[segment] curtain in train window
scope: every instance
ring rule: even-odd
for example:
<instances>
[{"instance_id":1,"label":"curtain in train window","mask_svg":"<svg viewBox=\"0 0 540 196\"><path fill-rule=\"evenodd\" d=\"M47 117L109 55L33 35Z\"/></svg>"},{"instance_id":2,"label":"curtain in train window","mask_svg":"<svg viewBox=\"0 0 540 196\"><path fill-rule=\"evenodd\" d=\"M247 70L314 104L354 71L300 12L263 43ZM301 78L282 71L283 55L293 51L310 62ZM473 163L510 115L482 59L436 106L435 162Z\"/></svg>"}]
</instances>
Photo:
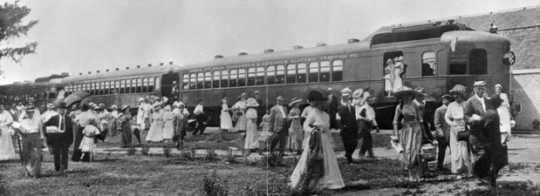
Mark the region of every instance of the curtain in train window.
<instances>
[{"instance_id":1,"label":"curtain in train window","mask_svg":"<svg viewBox=\"0 0 540 196\"><path fill-rule=\"evenodd\" d=\"M237 86L237 82L238 70L234 69L235 70L231 70L230 73L230 79L229 83L230 81L229 86L231 87L235 87Z\"/></svg>"},{"instance_id":2,"label":"curtain in train window","mask_svg":"<svg viewBox=\"0 0 540 196\"><path fill-rule=\"evenodd\" d=\"M182 83L181 85L183 89L189 89L189 74L184 74L182 78Z\"/></svg>"},{"instance_id":3,"label":"curtain in train window","mask_svg":"<svg viewBox=\"0 0 540 196\"><path fill-rule=\"evenodd\" d=\"M238 76L238 86L246 86L246 70L244 69L239 69Z\"/></svg>"},{"instance_id":4,"label":"curtain in train window","mask_svg":"<svg viewBox=\"0 0 540 196\"><path fill-rule=\"evenodd\" d=\"M212 80L213 84L212 82L213 85L213 88L219 88L220 80L220 71L214 71L213 82Z\"/></svg>"},{"instance_id":5,"label":"curtain in train window","mask_svg":"<svg viewBox=\"0 0 540 196\"><path fill-rule=\"evenodd\" d=\"M427 51L422 54L422 76L432 76L436 75L437 70L437 66L435 54L433 51Z\"/></svg>"},{"instance_id":6,"label":"curtain in train window","mask_svg":"<svg viewBox=\"0 0 540 196\"><path fill-rule=\"evenodd\" d=\"M229 75L228 70L224 70L222 71L221 72L221 86L222 88L227 87L228 87L229 81Z\"/></svg>"},{"instance_id":7,"label":"curtain in train window","mask_svg":"<svg viewBox=\"0 0 540 196\"><path fill-rule=\"evenodd\" d=\"M341 60L334 60L332 66L332 81L342 81L343 79L343 61Z\"/></svg>"},{"instance_id":8,"label":"curtain in train window","mask_svg":"<svg viewBox=\"0 0 540 196\"><path fill-rule=\"evenodd\" d=\"M297 83L306 83L307 65L304 63L300 63L299 65L298 63L298 67L297 72L298 70L297 77Z\"/></svg>"},{"instance_id":9,"label":"curtain in train window","mask_svg":"<svg viewBox=\"0 0 540 196\"><path fill-rule=\"evenodd\" d=\"M319 77L320 77L319 81L322 82L329 82L330 80L330 62L328 61L322 61L320 65L320 73Z\"/></svg>"},{"instance_id":10,"label":"curtain in train window","mask_svg":"<svg viewBox=\"0 0 540 196\"><path fill-rule=\"evenodd\" d=\"M196 89L197 77L198 76L194 73L190 74L190 84L189 89Z\"/></svg>"},{"instance_id":11,"label":"curtain in train window","mask_svg":"<svg viewBox=\"0 0 540 196\"><path fill-rule=\"evenodd\" d=\"M248 69L248 81L247 85L250 86L251 86L255 85L256 77L256 68L253 67Z\"/></svg>"},{"instance_id":12,"label":"curtain in train window","mask_svg":"<svg viewBox=\"0 0 540 196\"><path fill-rule=\"evenodd\" d=\"M267 83L268 85L275 84L275 66L268 66L267 71Z\"/></svg>"},{"instance_id":13,"label":"curtain in train window","mask_svg":"<svg viewBox=\"0 0 540 196\"><path fill-rule=\"evenodd\" d=\"M318 82L319 72L319 62L311 62L309 65L309 82Z\"/></svg>"},{"instance_id":14,"label":"curtain in train window","mask_svg":"<svg viewBox=\"0 0 540 196\"><path fill-rule=\"evenodd\" d=\"M160 91L161 89L160 90L161 86L161 79L158 75L158 77L155 77L155 91Z\"/></svg>"},{"instance_id":15,"label":"curtain in train window","mask_svg":"<svg viewBox=\"0 0 540 196\"><path fill-rule=\"evenodd\" d=\"M292 84L296 83L296 64L289 64L287 67L287 76L286 83L288 83Z\"/></svg>"},{"instance_id":16,"label":"curtain in train window","mask_svg":"<svg viewBox=\"0 0 540 196\"><path fill-rule=\"evenodd\" d=\"M136 84L137 88L137 91L135 92L140 93L142 92L143 81L142 83L142 78L138 78L137 81L137 86Z\"/></svg>"},{"instance_id":17,"label":"curtain in train window","mask_svg":"<svg viewBox=\"0 0 540 196\"><path fill-rule=\"evenodd\" d=\"M197 76L197 89L203 89L204 87L204 73L202 72L200 73L198 73Z\"/></svg>"},{"instance_id":18,"label":"curtain in train window","mask_svg":"<svg viewBox=\"0 0 540 196\"><path fill-rule=\"evenodd\" d=\"M256 78L256 85L264 85L264 81L265 71L264 67L257 67L256 69L257 73Z\"/></svg>"},{"instance_id":19,"label":"curtain in train window","mask_svg":"<svg viewBox=\"0 0 540 196\"><path fill-rule=\"evenodd\" d=\"M212 76L211 72L206 72L205 75L205 87L203 88L212 88Z\"/></svg>"},{"instance_id":20,"label":"curtain in train window","mask_svg":"<svg viewBox=\"0 0 540 196\"><path fill-rule=\"evenodd\" d=\"M474 75L483 75L487 74L487 54L486 50L482 49L472 49L469 55L469 74Z\"/></svg>"},{"instance_id":21,"label":"curtain in train window","mask_svg":"<svg viewBox=\"0 0 540 196\"><path fill-rule=\"evenodd\" d=\"M154 91L155 79L153 78L148 78L148 82L149 84L148 88L148 92L152 92Z\"/></svg>"}]
</instances>

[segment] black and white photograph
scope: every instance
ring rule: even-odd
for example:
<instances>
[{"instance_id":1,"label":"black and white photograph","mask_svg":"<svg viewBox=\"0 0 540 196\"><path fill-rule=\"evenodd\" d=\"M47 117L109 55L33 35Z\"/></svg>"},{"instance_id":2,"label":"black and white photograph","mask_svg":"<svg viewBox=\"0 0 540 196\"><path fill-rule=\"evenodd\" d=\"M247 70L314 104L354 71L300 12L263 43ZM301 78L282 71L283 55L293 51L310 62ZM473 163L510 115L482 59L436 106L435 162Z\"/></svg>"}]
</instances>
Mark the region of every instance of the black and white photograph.
<instances>
[{"instance_id":1,"label":"black and white photograph","mask_svg":"<svg viewBox=\"0 0 540 196\"><path fill-rule=\"evenodd\" d=\"M540 0L458 0L446 1L412 0L83 0L0 0L0 196L67 195L284 196L330 195L343 196L368 195L400 196L404 195L525 196L540 195Z\"/></svg>"}]
</instances>

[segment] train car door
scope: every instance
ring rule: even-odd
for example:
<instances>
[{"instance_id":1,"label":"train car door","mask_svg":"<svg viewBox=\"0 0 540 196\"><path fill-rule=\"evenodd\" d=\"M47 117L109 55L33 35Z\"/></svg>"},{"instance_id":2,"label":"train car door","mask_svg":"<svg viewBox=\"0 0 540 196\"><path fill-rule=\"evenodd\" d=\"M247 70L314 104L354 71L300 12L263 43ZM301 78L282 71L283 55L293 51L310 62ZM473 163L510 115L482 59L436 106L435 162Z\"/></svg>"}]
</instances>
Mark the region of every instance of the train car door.
<instances>
[{"instance_id":1,"label":"train car door","mask_svg":"<svg viewBox=\"0 0 540 196\"><path fill-rule=\"evenodd\" d=\"M172 101L170 102L178 101L179 99L179 74L177 73L167 73L169 74L164 74L162 75L161 86L161 91L162 95L167 97Z\"/></svg>"}]
</instances>

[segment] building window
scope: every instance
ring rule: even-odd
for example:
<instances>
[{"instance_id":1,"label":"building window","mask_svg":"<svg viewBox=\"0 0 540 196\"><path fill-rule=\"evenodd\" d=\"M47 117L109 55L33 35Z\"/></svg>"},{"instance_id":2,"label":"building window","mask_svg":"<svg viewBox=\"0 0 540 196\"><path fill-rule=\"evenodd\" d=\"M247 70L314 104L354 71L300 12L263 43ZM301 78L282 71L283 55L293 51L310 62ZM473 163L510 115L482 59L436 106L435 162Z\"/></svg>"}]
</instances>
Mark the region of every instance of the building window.
<instances>
[{"instance_id":1,"label":"building window","mask_svg":"<svg viewBox=\"0 0 540 196\"><path fill-rule=\"evenodd\" d=\"M299 65L298 63L298 67L297 72L298 70L297 77L297 83L306 83L307 65L304 63L300 63Z\"/></svg>"},{"instance_id":2,"label":"building window","mask_svg":"<svg viewBox=\"0 0 540 196\"><path fill-rule=\"evenodd\" d=\"M204 83L205 87L203 88L212 88L212 76L211 72L206 72L205 75L205 85Z\"/></svg>"},{"instance_id":3,"label":"building window","mask_svg":"<svg viewBox=\"0 0 540 196\"><path fill-rule=\"evenodd\" d=\"M275 84L275 66L268 66L267 71L267 84L270 85Z\"/></svg>"},{"instance_id":4,"label":"building window","mask_svg":"<svg viewBox=\"0 0 540 196\"><path fill-rule=\"evenodd\" d=\"M250 86L251 86L255 85L256 77L256 68L253 67L248 69L248 81L247 85Z\"/></svg>"},{"instance_id":5,"label":"building window","mask_svg":"<svg viewBox=\"0 0 540 196\"><path fill-rule=\"evenodd\" d=\"M311 62L309 65L309 82L318 82L319 72L319 62Z\"/></svg>"},{"instance_id":6,"label":"building window","mask_svg":"<svg viewBox=\"0 0 540 196\"><path fill-rule=\"evenodd\" d=\"M332 81L341 81L343 80L342 75L343 77L343 61L341 60L335 60L334 62L333 60L332 71Z\"/></svg>"},{"instance_id":7,"label":"building window","mask_svg":"<svg viewBox=\"0 0 540 196\"><path fill-rule=\"evenodd\" d=\"M436 57L434 52L430 51L426 52L425 51L422 55L422 76L432 76L436 75L437 69Z\"/></svg>"},{"instance_id":8,"label":"building window","mask_svg":"<svg viewBox=\"0 0 540 196\"><path fill-rule=\"evenodd\" d=\"M486 50L482 49L474 49L470 51L469 60L469 74L474 75L483 75L487 74L487 54Z\"/></svg>"},{"instance_id":9,"label":"building window","mask_svg":"<svg viewBox=\"0 0 540 196\"><path fill-rule=\"evenodd\" d=\"M234 69L235 70L231 70L230 73L230 78L229 82L231 83L229 83L230 85L228 86L232 87L236 87L237 85L238 70Z\"/></svg>"},{"instance_id":10,"label":"building window","mask_svg":"<svg viewBox=\"0 0 540 196\"><path fill-rule=\"evenodd\" d=\"M296 64L289 64L287 67L287 76L286 83L291 84L297 83L296 82Z\"/></svg>"},{"instance_id":11,"label":"building window","mask_svg":"<svg viewBox=\"0 0 540 196\"><path fill-rule=\"evenodd\" d=\"M189 89L189 74L184 74L182 79L182 83L183 89Z\"/></svg>"},{"instance_id":12,"label":"building window","mask_svg":"<svg viewBox=\"0 0 540 196\"><path fill-rule=\"evenodd\" d=\"M197 75L195 73L191 73L193 74L190 74L190 82L189 86L190 85L189 89L196 89L197 79Z\"/></svg>"},{"instance_id":13,"label":"building window","mask_svg":"<svg viewBox=\"0 0 540 196\"><path fill-rule=\"evenodd\" d=\"M219 88L220 82L220 71L214 71L213 80L213 88Z\"/></svg>"},{"instance_id":14,"label":"building window","mask_svg":"<svg viewBox=\"0 0 540 196\"><path fill-rule=\"evenodd\" d=\"M264 67L257 67L256 69L257 73L256 78L256 85L264 85L264 80L265 72Z\"/></svg>"},{"instance_id":15,"label":"building window","mask_svg":"<svg viewBox=\"0 0 540 196\"><path fill-rule=\"evenodd\" d=\"M319 81L322 82L329 82L330 80L330 62L328 61L322 61L320 65L320 77Z\"/></svg>"},{"instance_id":16,"label":"building window","mask_svg":"<svg viewBox=\"0 0 540 196\"><path fill-rule=\"evenodd\" d=\"M223 70L222 72L221 70L221 85L222 89L224 87L228 87L229 81L228 75L228 71L227 70Z\"/></svg>"},{"instance_id":17,"label":"building window","mask_svg":"<svg viewBox=\"0 0 540 196\"><path fill-rule=\"evenodd\" d=\"M238 76L238 86L246 86L246 70L244 69L239 69Z\"/></svg>"}]
</instances>

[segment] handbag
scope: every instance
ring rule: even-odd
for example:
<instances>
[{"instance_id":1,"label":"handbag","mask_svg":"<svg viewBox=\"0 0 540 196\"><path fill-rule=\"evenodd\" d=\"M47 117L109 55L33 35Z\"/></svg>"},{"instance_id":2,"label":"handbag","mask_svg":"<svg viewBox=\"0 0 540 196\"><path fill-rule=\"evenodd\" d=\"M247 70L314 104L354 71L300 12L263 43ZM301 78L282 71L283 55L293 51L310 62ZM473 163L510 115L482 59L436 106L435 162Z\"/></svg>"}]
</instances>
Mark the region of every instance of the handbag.
<instances>
[{"instance_id":1,"label":"handbag","mask_svg":"<svg viewBox=\"0 0 540 196\"><path fill-rule=\"evenodd\" d=\"M465 130L463 131L459 131L457 134L458 141L466 141L468 140L470 135L470 131L469 130Z\"/></svg>"}]
</instances>

